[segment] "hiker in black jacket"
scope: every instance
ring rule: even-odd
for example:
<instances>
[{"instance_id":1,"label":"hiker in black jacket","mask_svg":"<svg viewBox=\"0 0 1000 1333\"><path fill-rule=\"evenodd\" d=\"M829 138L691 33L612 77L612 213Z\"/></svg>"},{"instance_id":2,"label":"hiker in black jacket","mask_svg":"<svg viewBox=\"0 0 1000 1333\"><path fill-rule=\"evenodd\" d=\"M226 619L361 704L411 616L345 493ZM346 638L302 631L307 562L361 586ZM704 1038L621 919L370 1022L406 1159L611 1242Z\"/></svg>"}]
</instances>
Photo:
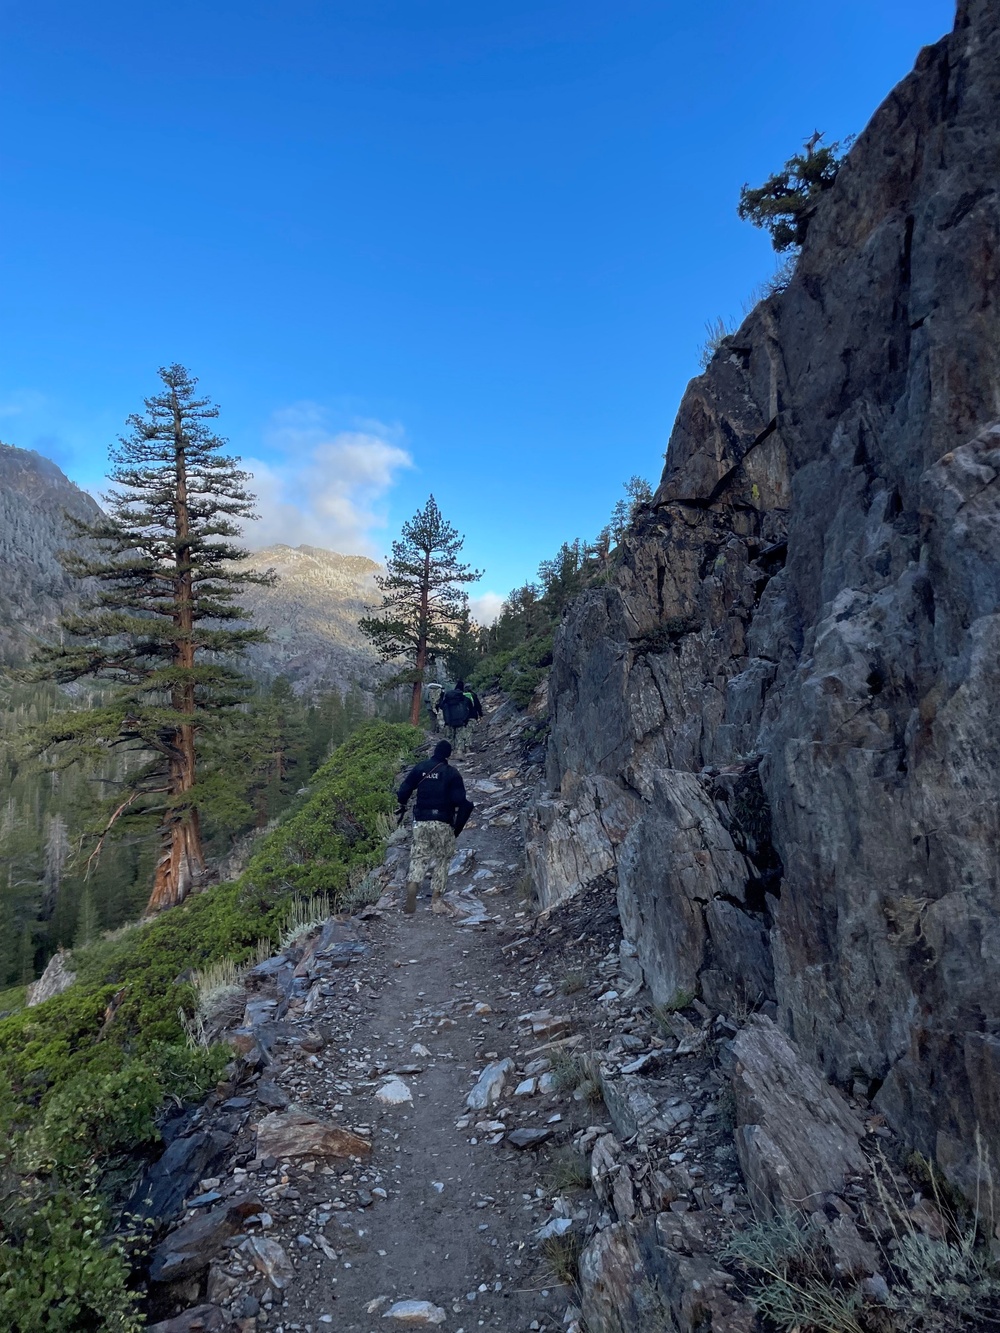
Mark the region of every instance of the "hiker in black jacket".
<instances>
[{"instance_id":1,"label":"hiker in black jacket","mask_svg":"<svg viewBox=\"0 0 1000 1333\"><path fill-rule=\"evenodd\" d=\"M467 689L463 681L458 679L453 688L442 695L439 702L439 708L444 720L448 736L451 741L456 755L462 754L466 748L468 723L475 719L481 718L483 710L480 701L473 691Z\"/></svg>"},{"instance_id":2,"label":"hiker in black jacket","mask_svg":"<svg viewBox=\"0 0 1000 1333\"><path fill-rule=\"evenodd\" d=\"M397 792L401 820L411 796L415 793L413 834L404 911L408 914L415 912L419 889L432 864L432 912L448 911L443 896L457 835L473 808L466 797L461 773L447 762L453 749L447 740L436 745L432 756L414 766L407 775Z\"/></svg>"}]
</instances>

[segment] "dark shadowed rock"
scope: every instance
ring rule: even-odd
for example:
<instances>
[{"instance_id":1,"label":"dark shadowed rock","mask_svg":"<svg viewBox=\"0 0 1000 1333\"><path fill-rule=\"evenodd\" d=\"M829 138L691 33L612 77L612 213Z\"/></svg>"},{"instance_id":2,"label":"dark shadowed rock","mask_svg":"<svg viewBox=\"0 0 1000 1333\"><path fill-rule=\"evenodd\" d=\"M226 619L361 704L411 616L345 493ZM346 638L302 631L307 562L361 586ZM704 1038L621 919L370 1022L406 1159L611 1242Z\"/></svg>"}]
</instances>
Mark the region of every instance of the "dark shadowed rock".
<instances>
[{"instance_id":1,"label":"dark shadowed rock","mask_svg":"<svg viewBox=\"0 0 1000 1333\"><path fill-rule=\"evenodd\" d=\"M289 1099L286 1093L275 1083L262 1079L258 1084L256 1090L257 1100L264 1106L272 1110L284 1110L289 1104Z\"/></svg>"},{"instance_id":2,"label":"dark shadowed rock","mask_svg":"<svg viewBox=\"0 0 1000 1333\"><path fill-rule=\"evenodd\" d=\"M535 1148L540 1146L552 1137L553 1132L552 1128L519 1128L508 1133L506 1141L515 1148L522 1149Z\"/></svg>"},{"instance_id":3,"label":"dark shadowed rock","mask_svg":"<svg viewBox=\"0 0 1000 1333\"><path fill-rule=\"evenodd\" d=\"M211 1167L223 1158L234 1142L234 1135L214 1129L196 1131L173 1138L159 1160L147 1169L130 1199L129 1210L147 1218L170 1219L178 1212L185 1198L192 1193L200 1180L212 1174Z\"/></svg>"},{"instance_id":4,"label":"dark shadowed rock","mask_svg":"<svg viewBox=\"0 0 1000 1333\"><path fill-rule=\"evenodd\" d=\"M226 1241L240 1230L246 1218L262 1211L264 1204L254 1196L240 1196L226 1204L183 1223L166 1237L153 1251L149 1265L150 1280L156 1283L175 1282L202 1272L220 1251Z\"/></svg>"}]
</instances>

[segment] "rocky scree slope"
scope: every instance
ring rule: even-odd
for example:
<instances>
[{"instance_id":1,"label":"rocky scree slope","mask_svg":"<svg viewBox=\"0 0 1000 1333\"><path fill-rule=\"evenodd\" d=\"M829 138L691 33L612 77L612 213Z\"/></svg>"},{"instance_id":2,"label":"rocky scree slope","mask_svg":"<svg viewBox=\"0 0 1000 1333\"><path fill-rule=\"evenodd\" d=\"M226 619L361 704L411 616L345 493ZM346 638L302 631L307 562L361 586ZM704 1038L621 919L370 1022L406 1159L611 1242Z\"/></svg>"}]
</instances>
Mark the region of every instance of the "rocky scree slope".
<instances>
[{"instance_id":1,"label":"rocky scree slope","mask_svg":"<svg viewBox=\"0 0 1000 1333\"><path fill-rule=\"evenodd\" d=\"M530 817L528 857L543 905L612 876L626 934L656 1000L696 991L712 1009L772 1002L779 1026L817 1069L873 1106L971 1198L985 1166L1000 1179L1000 913L997 902L1000 655L1000 129L1000 11L987 0L961 0L953 33L925 51L860 136L816 217L788 289L760 304L686 391L653 504L630 533L614 585L586 592L556 636L548 789ZM745 1170L753 1168L746 1137L737 1135Z\"/></svg>"},{"instance_id":2,"label":"rocky scree slope","mask_svg":"<svg viewBox=\"0 0 1000 1333\"><path fill-rule=\"evenodd\" d=\"M449 870L446 915L400 913L408 867L407 830L398 829L367 885L377 902L304 931L251 971L206 1013L206 1035L224 1037L238 1052L225 1080L201 1107L174 1115L163 1127L168 1146L134 1191L130 1208L161 1222L147 1267L155 1333L234 1328L243 1333L314 1333L330 1324L349 1333L402 1325L582 1333L751 1333L759 1327L741 1273L724 1250L734 1230L748 1223L754 1197L783 1212L810 1199L812 1243L823 1249L838 1289L886 1309L893 1204L913 1232L941 1236L946 1223L937 1208L887 1163L893 1137L880 1116L845 1100L797 1055L767 1014L717 1013L695 997L683 1010L653 1008L604 881L540 914L524 896L519 822L539 780L531 718L495 697L486 701L490 724L462 765L477 806ZM733 1140L734 1105L753 1146L754 1174L743 1180ZM950 1314L946 1322L902 1327L968 1328Z\"/></svg>"}]
</instances>

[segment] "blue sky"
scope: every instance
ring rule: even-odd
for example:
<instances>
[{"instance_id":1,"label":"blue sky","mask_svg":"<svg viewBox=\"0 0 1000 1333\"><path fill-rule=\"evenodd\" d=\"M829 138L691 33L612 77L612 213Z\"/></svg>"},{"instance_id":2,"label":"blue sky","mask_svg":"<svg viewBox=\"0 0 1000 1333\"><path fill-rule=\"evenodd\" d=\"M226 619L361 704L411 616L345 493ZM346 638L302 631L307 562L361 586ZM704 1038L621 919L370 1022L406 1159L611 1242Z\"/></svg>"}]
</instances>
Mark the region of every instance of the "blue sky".
<instances>
[{"instance_id":1,"label":"blue sky","mask_svg":"<svg viewBox=\"0 0 1000 1333\"><path fill-rule=\"evenodd\" d=\"M841 0L832 6L777 0L531 0L351 0L178 0L168 7L141 0L0 0L0 439L49 454L79 483L99 490L108 444L154 386L157 366L181 360L222 407L222 430L256 471L265 516L255 537L380 553L432 489L484 576L480 592L506 593L567 538L595 535L632 472L655 480L678 401L697 364L706 321L734 315L776 262L767 240L734 215L740 184L760 181L818 127L834 138L858 131L924 46L951 27L953 0Z\"/></svg>"}]
</instances>

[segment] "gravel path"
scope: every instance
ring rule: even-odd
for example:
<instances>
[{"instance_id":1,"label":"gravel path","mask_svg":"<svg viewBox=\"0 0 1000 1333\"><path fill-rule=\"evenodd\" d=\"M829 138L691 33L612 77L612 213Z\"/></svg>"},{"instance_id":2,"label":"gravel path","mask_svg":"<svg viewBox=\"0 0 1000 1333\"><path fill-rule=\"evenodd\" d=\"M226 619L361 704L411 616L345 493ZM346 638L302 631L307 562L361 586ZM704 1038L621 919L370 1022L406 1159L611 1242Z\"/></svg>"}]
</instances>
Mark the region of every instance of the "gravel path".
<instances>
[{"instance_id":1,"label":"gravel path","mask_svg":"<svg viewBox=\"0 0 1000 1333\"><path fill-rule=\"evenodd\" d=\"M710 1258L746 1203L728 1125L719 1108L727 1080L718 1066L737 1024L696 1002L684 1013L653 1014L623 954L615 895L599 882L550 914L536 915L526 894L519 816L541 771L521 757L531 721L503 706L473 754L458 762L478 810L461 837L447 893L457 913L435 916L425 895L412 919L401 914L408 855L406 834L396 835L388 848L379 903L349 920L334 917L249 974L226 1030L246 1055L232 1080L184 1121L167 1155L185 1162L212 1135L229 1145L215 1176L189 1175L184 1216L152 1255L158 1333L191 1333L234 1328L241 1333L374 1333L399 1327L439 1326L449 1333L498 1328L513 1333L581 1333L573 1279L579 1248L588 1241L586 1299L607 1306L612 1323L628 1293L667 1283L657 1300L666 1299L695 1319L730 1333L750 1327L731 1280ZM630 1225L652 1230L676 1258L637 1288Z\"/></svg>"},{"instance_id":2,"label":"gravel path","mask_svg":"<svg viewBox=\"0 0 1000 1333\"><path fill-rule=\"evenodd\" d=\"M298 1268L283 1301L257 1313L256 1327L315 1330L333 1326L345 1333L437 1321L449 1329L559 1329L573 1292L559 1282L536 1236L553 1217L551 1172L566 1140L589 1120L590 1104L552 1086L551 1059L569 1033L582 1046L586 1024L575 999L562 996L550 980L537 984L514 941L528 917L517 893L523 872L520 838L511 816L519 801L516 771L493 749L459 762L479 811L459 841L468 867L453 878L449 896L467 913L456 917L431 914L429 897L421 897L414 919L397 910L406 862L405 847L397 848L394 881L383 915L366 923L368 953L328 985L307 1020L328 1041L320 1053L292 1049L268 1076L294 1105L371 1135L372 1153L361 1164L318 1167L276 1163L262 1184L275 1214L267 1234L281 1243ZM487 1109L469 1111L466 1098L489 1063L510 1059L501 1100ZM519 1149L505 1135L512 1129L535 1130L544 1143ZM384 1314L402 1301L429 1302L405 1321Z\"/></svg>"}]
</instances>

